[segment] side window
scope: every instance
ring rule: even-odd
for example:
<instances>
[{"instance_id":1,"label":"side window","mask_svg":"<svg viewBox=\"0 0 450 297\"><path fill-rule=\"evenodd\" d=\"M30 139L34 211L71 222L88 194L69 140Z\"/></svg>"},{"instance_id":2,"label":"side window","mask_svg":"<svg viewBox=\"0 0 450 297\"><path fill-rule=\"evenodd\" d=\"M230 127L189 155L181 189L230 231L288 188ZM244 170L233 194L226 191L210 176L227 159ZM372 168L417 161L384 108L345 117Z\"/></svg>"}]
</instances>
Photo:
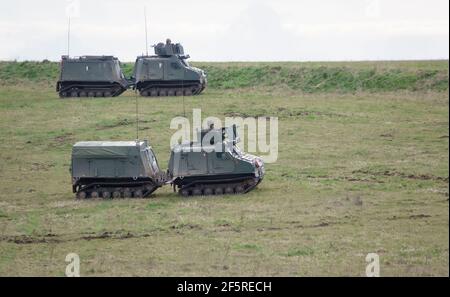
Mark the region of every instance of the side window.
<instances>
[{"instance_id":1,"label":"side window","mask_svg":"<svg viewBox=\"0 0 450 297\"><path fill-rule=\"evenodd\" d=\"M226 152L216 152L216 158L220 160L228 160L229 158Z\"/></svg>"},{"instance_id":2,"label":"side window","mask_svg":"<svg viewBox=\"0 0 450 297\"><path fill-rule=\"evenodd\" d=\"M179 64L175 62L171 62L170 64L172 69L180 69L181 68Z\"/></svg>"}]
</instances>

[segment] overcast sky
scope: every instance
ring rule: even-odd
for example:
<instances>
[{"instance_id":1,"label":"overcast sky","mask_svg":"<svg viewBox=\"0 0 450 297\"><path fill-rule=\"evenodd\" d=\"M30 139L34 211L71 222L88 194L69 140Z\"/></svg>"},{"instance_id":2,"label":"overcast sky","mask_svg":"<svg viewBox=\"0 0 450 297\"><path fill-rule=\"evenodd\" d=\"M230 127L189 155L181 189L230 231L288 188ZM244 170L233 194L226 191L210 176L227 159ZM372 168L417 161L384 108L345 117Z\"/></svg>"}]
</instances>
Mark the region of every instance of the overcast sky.
<instances>
[{"instance_id":1,"label":"overcast sky","mask_svg":"<svg viewBox=\"0 0 450 297\"><path fill-rule=\"evenodd\" d=\"M175 42L181 42L194 61L290 61L444 59L449 57L449 0L226 0L157 0L139 0L135 1L115 0L16 0L12 1L0 0L0 60L59 60L60 56L67 53L67 35L68 19L67 14L71 15L71 42L70 55L101 54L116 55L121 61L134 61L135 57L145 52L144 6L147 12L149 45L170 38Z\"/></svg>"}]
</instances>

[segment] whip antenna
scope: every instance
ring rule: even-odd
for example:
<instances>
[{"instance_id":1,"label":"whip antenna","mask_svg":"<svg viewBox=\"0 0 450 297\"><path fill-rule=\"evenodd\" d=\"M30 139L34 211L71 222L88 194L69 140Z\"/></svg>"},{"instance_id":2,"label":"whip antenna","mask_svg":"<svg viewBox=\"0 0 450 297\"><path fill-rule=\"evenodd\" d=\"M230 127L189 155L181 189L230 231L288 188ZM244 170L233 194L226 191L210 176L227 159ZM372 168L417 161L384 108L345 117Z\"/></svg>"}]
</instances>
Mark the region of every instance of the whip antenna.
<instances>
[{"instance_id":1,"label":"whip antenna","mask_svg":"<svg viewBox=\"0 0 450 297\"><path fill-rule=\"evenodd\" d=\"M135 110L136 114L136 139L139 139L139 122L138 105L138 99L137 92L135 89L135 102L136 112Z\"/></svg>"},{"instance_id":2,"label":"whip antenna","mask_svg":"<svg viewBox=\"0 0 450 297\"><path fill-rule=\"evenodd\" d=\"M67 55L70 56L70 16L68 16L68 28L67 43Z\"/></svg>"},{"instance_id":3,"label":"whip antenna","mask_svg":"<svg viewBox=\"0 0 450 297\"><path fill-rule=\"evenodd\" d=\"M148 56L148 44L147 29L147 19L146 8L144 5L144 13L145 29L145 34L146 50L146 56Z\"/></svg>"},{"instance_id":4,"label":"whip antenna","mask_svg":"<svg viewBox=\"0 0 450 297\"><path fill-rule=\"evenodd\" d=\"M183 72L182 87L182 95L183 111L183 116L186 117L185 108L185 101L184 86L185 72L186 72L184 68Z\"/></svg>"}]
</instances>

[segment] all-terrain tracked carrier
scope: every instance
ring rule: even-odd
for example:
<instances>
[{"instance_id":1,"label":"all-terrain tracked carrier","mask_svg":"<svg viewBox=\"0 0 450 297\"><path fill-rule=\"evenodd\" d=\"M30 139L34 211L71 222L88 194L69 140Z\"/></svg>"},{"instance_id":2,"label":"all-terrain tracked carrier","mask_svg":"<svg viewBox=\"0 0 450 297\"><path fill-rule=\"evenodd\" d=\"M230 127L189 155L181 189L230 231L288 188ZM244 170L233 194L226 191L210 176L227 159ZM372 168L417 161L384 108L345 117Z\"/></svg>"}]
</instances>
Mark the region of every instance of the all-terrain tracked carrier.
<instances>
[{"instance_id":1,"label":"all-terrain tracked carrier","mask_svg":"<svg viewBox=\"0 0 450 297\"><path fill-rule=\"evenodd\" d=\"M155 155L147 141L90 141L78 142L73 146L71 162L72 190L78 198L138 198L147 197L158 188L166 184L172 184L173 188L183 196L234 194L247 193L256 187L262 180L265 173L264 164L261 158L242 152L236 145L239 141L236 126L216 129L212 126L208 129L199 131L197 141L179 144L172 148L167 172L161 172Z\"/></svg>"},{"instance_id":2,"label":"all-terrain tracked carrier","mask_svg":"<svg viewBox=\"0 0 450 297\"><path fill-rule=\"evenodd\" d=\"M134 197L139 198L148 196L159 187L163 185L166 179L165 173L160 171L157 160L153 151L146 141L88 141L76 143L73 147L72 152L71 173L72 177L72 189L78 198L95 198L99 197L108 198L129 198Z\"/></svg>"},{"instance_id":3,"label":"all-terrain tracked carrier","mask_svg":"<svg viewBox=\"0 0 450 297\"><path fill-rule=\"evenodd\" d=\"M230 126L232 127L216 129L212 126L208 129L200 131L196 142L184 143L175 146L172 150L169 162L168 176L172 185L182 196L201 195L207 195L236 194L249 192L257 186L263 179L265 172L263 161L258 157L242 152L236 145L240 140L237 134L236 125Z\"/></svg>"},{"instance_id":4,"label":"all-terrain tracked carrier","mask_svg":"<svg viewBox=\"0 0 450 297\"><path fill-rule=\"evenodd\" d=\"M207 78L205 72L198 68L190 66L187 60L190 55L184 55L184 50L182 45L178 43L172 44L169 38L165 43L159 43L154 46L155 55L149 56L143 56L137 57L134 68L134 88L139 91L141 96L179 96L183 95L187 96L200 94L205 88L207 84Z\"/></svg>"},{"instance_id":5,"label":"all-terrain tracked carrier","mask_svg":"<svg viewBox=\"0 0 450 297\"><path fill-rule=\"evenodd\" d=\"M60 76L56 86L56 90L59 94L60 98L73 97L112 97L117 96L124 92L131 84L125 77L122 72L119 61L116 57L110 56L84 56L75 58L71 58L67 56L62 56L60 71Z\"/></svg>"}]
</instances>

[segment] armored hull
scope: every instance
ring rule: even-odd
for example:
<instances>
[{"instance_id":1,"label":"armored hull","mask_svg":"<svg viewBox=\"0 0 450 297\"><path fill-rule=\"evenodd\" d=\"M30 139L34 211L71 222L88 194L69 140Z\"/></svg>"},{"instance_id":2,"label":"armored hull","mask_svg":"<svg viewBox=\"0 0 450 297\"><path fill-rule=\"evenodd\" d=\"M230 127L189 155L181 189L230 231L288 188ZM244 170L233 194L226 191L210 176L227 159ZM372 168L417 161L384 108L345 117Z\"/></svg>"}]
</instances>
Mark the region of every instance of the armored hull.
<instances>
[{"instance_id":1,"label":"armored hull","mask_svg":"<svg viewBox=\"0 0 450 297\"><path fill-rule=\"evenodd\" d=\"M70 58L63 55L61 63L61 67L60 78L57 83L56 89L61 98L74 97L113 97L121 94L129 87L129 83L125 78L121 70L119 62L117 58L110 56L85 56L77 58Z\"/></svg>"},{"instance_id":2,"label":"armored hull","mask_svg":"<svg viewBox=\"0 0 450 297\"><path fill-rule=\"evenodd\" d=\"M72 163L71 167L72 179L72 190L79 199L103 197L101 198L129 198L134 197L138 198L147 197L159 187L163 185L165 178L164 174L160 171L156 158L151 148L146 142L140 141L135 142L131 141L101 142L94 141L76 143L73 147L72 152Z\"/></svg>"}]
</instances>

